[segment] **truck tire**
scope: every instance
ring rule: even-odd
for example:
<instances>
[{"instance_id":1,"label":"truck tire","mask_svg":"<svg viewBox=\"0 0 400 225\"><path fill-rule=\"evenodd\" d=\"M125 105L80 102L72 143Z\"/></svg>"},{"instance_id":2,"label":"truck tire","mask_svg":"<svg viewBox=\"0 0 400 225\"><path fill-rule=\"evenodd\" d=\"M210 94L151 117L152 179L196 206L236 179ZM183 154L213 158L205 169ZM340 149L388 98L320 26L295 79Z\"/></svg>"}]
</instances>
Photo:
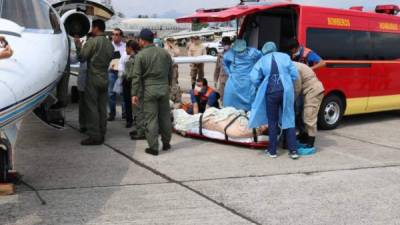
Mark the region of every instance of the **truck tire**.
<instances>
[{"instance_id":1,"label":"truck tire","mask_svg":"<svg viewBox=\"0 0 400 225\"><path fill-rule=\"evenodd\" d=\"M213 56L217 56L218 55L218 51L214 48L210 48L212 49L209 49L209 55Z\"/></svg>"},{"instance_id":2,"label":"truck tire","mask_svg":"<svg viewBox=\"0 0 400 225\"><path fill-rule=\"evenodd\" d=\"M343 117L344 113L344 100L340 97L337 95L333 94L325 97L321 105L318 115L318 127L323 130L331 130L337 128L337 127L340 123Z\"/></svg>"}]
</instances>

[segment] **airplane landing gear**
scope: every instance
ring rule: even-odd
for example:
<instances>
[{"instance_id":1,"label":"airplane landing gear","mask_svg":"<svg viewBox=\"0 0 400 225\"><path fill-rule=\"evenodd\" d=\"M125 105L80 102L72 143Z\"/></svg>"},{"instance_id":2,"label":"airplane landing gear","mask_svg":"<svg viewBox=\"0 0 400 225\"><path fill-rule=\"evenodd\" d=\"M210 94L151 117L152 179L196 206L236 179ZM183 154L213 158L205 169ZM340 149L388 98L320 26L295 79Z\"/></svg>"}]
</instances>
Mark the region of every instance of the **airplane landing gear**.
<instances>
[{"instance_id":1,"label":"airplane landing gear","mask_svg":"<svg viewBox=\"0 0 400 225\"><path fill-rule=\"evenodd\" d=\"M0 183L6 183L8 180L8 172L10 168L10 159L9 154L11 150L11 146L8 140L3 138L1 138L0 141Z\"/></svg>"}]
</instances>

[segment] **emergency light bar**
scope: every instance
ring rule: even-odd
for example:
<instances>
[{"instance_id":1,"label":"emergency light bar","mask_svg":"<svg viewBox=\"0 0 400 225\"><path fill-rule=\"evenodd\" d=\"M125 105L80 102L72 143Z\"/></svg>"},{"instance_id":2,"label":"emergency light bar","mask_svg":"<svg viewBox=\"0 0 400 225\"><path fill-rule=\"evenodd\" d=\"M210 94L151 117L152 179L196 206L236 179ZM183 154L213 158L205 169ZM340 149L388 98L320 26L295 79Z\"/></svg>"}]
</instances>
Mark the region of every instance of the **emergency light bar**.
<instances>
[{"instance_id":1,"label":"emergency light bar","mask_svg":"<svg viewBox=\"0 0 400 225\"><path fill-rule=\"evenodd\" d=\"M377 5L375 11L377 13L382 13L392 15L397 15L400 11L400 10L399 6L395 5Z\"/></svg>"},{"instance_id":2,"label":"emergency light bar","mask_svg":"<svg viewBox=\"0 0 400 225\"><path fill-rule=\"evenodd\" d=\"M214 8L210 9L200 8L201 9L197 9L196 12L206 13L219 12L227 9L229 8Z\"/></svg>"},{"instance_id":3,"label":"emergency light bar","mask_svg":"<svg viewBox=\"0 0 400 225\"><path fill-rule=\"evenodd\" d=\"M364 7L362 6L354 6L349 8L350 10L363 11Z\"/></svg>"},{"instance_id":4,"label":"emergency light bar","mask_svg":"<svg viewBox=\"0 0 400 225\"><path fill-rule=\"evenodd\" d=\"M241 4L249 2L258 2L261 0L240 0L240 2Z\"/></svg>"}]
</instances>

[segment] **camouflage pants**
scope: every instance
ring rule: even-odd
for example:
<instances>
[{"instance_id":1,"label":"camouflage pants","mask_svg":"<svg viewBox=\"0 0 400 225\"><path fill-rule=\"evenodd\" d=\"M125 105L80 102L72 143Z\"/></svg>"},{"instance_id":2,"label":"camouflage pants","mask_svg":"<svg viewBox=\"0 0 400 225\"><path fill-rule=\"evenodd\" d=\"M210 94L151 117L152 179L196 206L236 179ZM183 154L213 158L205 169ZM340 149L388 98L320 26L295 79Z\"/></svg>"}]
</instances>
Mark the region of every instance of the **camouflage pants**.
<instances>
[{"instance_id":1,"label":"camouflage pants","mask_svg":"<svg viewBox=\"0 0 400 225\"><path fill-rule=\"evenodd\" d=\"M174 102L174 103L178 103L181 102L181 97L182 95L179 84L179 78L178 65L174 64L172 70L172 82L170 90L170 100Z\"/></svg>"},{"instance_id":2,"label":"camouflage pants","mask_svg":"<svg viewBox=\"0 0 400 225\"><path fill-rule=\"evenodd\" d=\"M218 81L218 93L220 94L220 98L222 102L223 101L224 91L226 83L226 82L228 78L225 74L221 74Z\"/></svg>"},{"instance_id":3,"label":"camouflage pants","mask_svg":"<svg viewBox=\"0 0 400 225\"><path fill-rule=\"evenodd\" d=\"M191 72L190 72L192 84L194 84L198 78L204 78L204 63L200 63L198 64L192 64L190 65L191 69Z\"/></svg>"}]
</instances>

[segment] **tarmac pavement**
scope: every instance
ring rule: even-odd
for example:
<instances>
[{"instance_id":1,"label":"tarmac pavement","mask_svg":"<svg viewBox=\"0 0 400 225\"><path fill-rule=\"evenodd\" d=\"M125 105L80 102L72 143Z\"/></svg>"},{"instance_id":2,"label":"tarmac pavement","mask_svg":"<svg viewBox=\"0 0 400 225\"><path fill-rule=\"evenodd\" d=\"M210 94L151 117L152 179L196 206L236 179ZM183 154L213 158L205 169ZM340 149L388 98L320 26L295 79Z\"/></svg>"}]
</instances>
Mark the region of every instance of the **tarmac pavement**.
<instances>
[{"instance_id":1,"label":"tarmac pavement","mask_svg":"<svg viewBox=\"0 0 400 225\"><path fill-rule=\"evenodd\" d=\"M71 105L66 111L68 125L64 131L57 131L45 126L34 117L27 118L22 125L15 154L16 168L23 176L23 181L36 189L37 194L24 184L17 185L17 195L0 198L0 224L14 225L65 224L71 225L84 224L200 224L244 225L249 224L353 225L364 224L400 225L400 131L400 112L389 112L347 117L337 130L319 132L316 145L318 149L317 154L294 161L289 158L284 150L280 150L278 159L269 159L261 151L189 139L174 134L172 142L173 149L156 157L145 154L144 150L147 146L146 141L131 141L123 120L109 123L106 143L98 147L83 147L78 144L85 136L78 132L77 105ZM189 88L188 66L182 66L181 85ZM212 77L212 64L207 64L206 69L208 78ZM42 205L38 195L47 203Z\"/></svg>"}]
</instances>

